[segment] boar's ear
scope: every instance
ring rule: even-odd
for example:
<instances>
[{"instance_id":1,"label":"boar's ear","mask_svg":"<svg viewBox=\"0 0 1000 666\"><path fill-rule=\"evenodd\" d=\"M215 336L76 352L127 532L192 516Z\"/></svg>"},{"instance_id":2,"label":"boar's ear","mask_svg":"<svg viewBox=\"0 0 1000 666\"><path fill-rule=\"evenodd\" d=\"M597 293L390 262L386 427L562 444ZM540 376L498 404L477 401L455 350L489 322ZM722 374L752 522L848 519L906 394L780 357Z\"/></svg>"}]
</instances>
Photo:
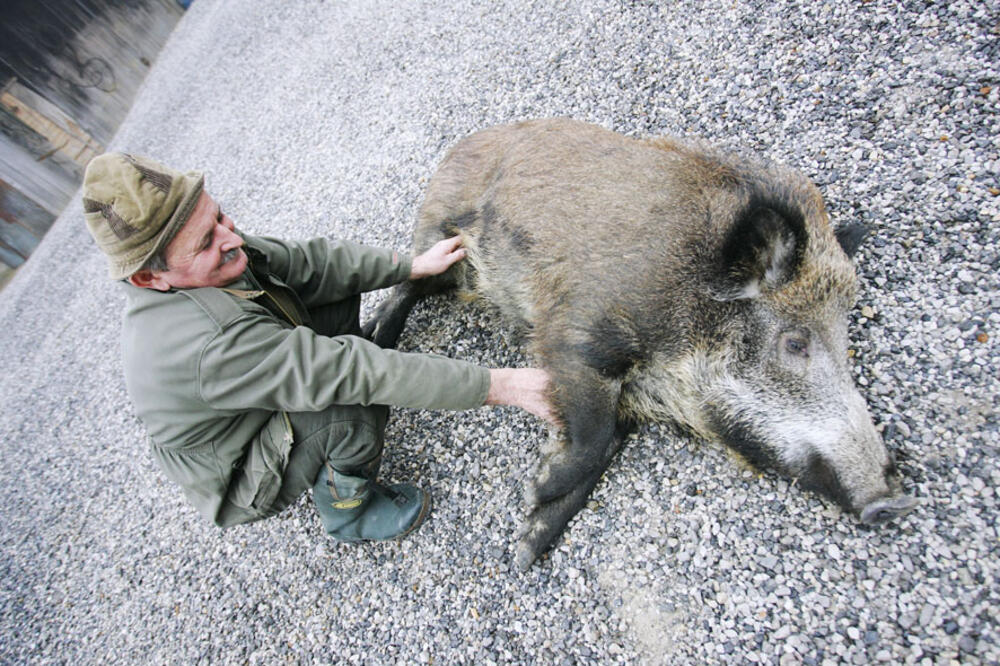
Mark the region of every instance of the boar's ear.
<instances>
[{"instance_id":1,"label":"boar's ear","mask_svg":"<svg viewBox=\"0 0 1000 666\"><path fill-rule=\"evenodd\" d=\"M752 203L737 218L722 247L720 259L721 280L712 290L713 298L724 301L758 297L762 290L774 288L793 278L801 262L806 243L805 222L800 212L779 205Z\"/></svg>"},{"instance_id":2,"label":"boar's ear","mask_svg":"<svg viewBox=\"0 0 1000 666\"><path fill-rule=\"evenodd\" d=\"M856 222L837 227L834 232L837 240L840 245L849 258L852 258L858 249L869 230L866 224Z\"/></svg>"}]
</instances>

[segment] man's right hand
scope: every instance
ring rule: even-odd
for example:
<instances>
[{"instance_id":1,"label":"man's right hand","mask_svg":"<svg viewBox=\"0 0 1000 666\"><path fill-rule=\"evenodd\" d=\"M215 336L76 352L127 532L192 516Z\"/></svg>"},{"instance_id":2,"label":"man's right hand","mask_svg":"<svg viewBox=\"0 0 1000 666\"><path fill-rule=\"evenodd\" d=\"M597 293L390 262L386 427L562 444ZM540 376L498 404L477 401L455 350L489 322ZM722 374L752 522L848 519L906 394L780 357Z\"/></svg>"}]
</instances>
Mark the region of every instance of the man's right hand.
<instances>
[{"instance_id":1,"label":"man's right hand","mask_svg":"<svg viewBox=\"0 0 1000 666\"><path fill-rule=\"evenodd\" d=\"M558 425L558 420L549 401L550 376L546 371L535 368L503 368L499 369L490 369L491 383L485 405L511 405L519 407L554 425Z\"/></svg>"},{"instance_id":2,"label":"man's right hand","mask_svg":"<svg viewBox=\"0 0 1000 666\"><path fill-rule=\"evenodd\" d=\"M413 258L409 279L414 280L435 275L442 273L452 265L466 256L466 251L461 246L462 240L459 235L440 241L423 253Z\"/></svg>"}]
</instances>

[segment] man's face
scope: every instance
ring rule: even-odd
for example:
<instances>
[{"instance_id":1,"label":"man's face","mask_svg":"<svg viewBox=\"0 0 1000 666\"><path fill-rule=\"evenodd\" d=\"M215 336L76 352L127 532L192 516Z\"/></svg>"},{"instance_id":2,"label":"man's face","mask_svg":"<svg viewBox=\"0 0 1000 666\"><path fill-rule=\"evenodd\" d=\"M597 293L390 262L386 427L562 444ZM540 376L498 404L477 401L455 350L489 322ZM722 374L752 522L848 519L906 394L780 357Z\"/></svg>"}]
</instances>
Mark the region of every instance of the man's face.
<instances>
[{"instance_id":1,"label":"man's face","mask_svg":"<svg viewBox=\"0 0 1000 666\"><path fill-rule=\"evenodd\" d=\"M241 248L244 242L234 231L234 225L231 219L223 214L219 206L210 195L203 191L190 217L167 246L165 254L169 270L162 272L141 271L130 278L130 282L137 286L162 290L225 286L237 280L246 268L248 260L246 253Z\"/></svg>"}]
</instances>

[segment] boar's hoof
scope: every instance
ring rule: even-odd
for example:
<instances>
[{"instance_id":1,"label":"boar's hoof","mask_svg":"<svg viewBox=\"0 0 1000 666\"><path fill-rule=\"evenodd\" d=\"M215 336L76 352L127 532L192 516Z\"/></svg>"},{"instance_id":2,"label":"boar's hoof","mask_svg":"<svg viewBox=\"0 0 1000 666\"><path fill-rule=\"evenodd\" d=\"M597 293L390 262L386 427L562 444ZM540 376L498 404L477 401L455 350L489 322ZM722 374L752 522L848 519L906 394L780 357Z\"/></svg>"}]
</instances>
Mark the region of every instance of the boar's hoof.
<instances>
[{"instance_id":1,"label":"boar's hoof","mask_svg":"<svg viewBox=\"0 0 1000 666\"><path fill-rule=\"evenodd\" d=\"M918 499L908 496L878 499L865 506L860 515L861 522L868 525L877 525L905 515L915 508L919 503Z\"/></svg>"},{"instance_id":2,"label":"boar's hoof","mask_svg":"<svg viewBox=\"0 0 1000 666\"><path fill-rule=\"evenodd\" d=\"M418 300L418 292L411 282L407 281L399 284L392 292L377 308L371 319L362 326L361 332L362 336L384 349L394 349L403 330L408 315Z\"/></svg>"},{"instance_id":3,"label":"boar's hoof","mask_svg":"<svg viewBox=\"0 0 1000 666\"><path fill-rule=\"evenodd\" d=\"M533 483L525 487L524 492L524 497L525 503L529 508L533 508L539 505L538 493Z\"/></svg>"},{"instance_id":4,"label":"boar's hoof","mask_svg":"<svg viewBox=\"0 0 1000 666\"><path fill-rule=\"evenodd\" d=\"M394 349L401 334L403 329L401 324L394 326L393 324L398 322L387 322L381 319L374 318L366 322L362 327L362 337L372 342L381 348L386 349Z\"/></svg>"},{"instance_id":5,"label":"boar's hoof","mask_svg":"<svg viewBox=\"0 0 1000 666\"><path fill-rule=\"evenodd\" d=\"M516 565L521 572L525 572L529 569L536 558L530 546L524 543L519 543L516 549L515 561Z\"/></svg>"},{"instance_id":6,"label":"boar's hoof","mask_svg":"<svg viewBox=\"0 0 1000 666\"><path fill-rule=\"evenodd\" d=\"M378 319L374 318L362 325L362 337L370 341L372 341L378 333L381 327L381 323Z\"/></svg>"},{"instance_id":7,"label":"boar's hoof","mask_svg":"<svg viewBox=\"0 0 1000 666\"><path fill-rule=\"evenodd\" d=\"M516 547L515 558L516 565L521 572L527 571L538 557L547 550L548 544L539 543L539 534L530 534L534 530L529 530L529 533L521 537Z\"/></svg>"},{"instance_id":8,"label":"boar's hoof","mask_svg":"<svg viewBox=\"0 0 1000 666\"><path fill-rule=\"evenodd\" d=\"M522 571L527 571L535 560L548 551L565 527L565 520L559 515L566 510L560 510L559 503L538 506L530 512L517 534L518 542L515 554L515 561L518 568Z\"/></svg>"}]
</instances>

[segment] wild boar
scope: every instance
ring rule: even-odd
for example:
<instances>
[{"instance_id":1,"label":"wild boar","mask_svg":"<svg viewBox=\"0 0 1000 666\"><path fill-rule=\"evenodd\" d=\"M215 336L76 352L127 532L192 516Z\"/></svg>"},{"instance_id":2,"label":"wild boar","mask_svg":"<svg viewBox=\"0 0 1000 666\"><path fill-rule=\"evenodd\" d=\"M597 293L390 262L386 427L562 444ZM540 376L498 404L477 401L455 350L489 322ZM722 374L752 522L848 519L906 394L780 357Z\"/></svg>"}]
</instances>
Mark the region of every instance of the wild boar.
<instances>
[{"instance_id":1,"label":"wild boar","mask_svg":"<svg viewBox=\"0 0 1000 666\"><path fill-rule=\"evenodd\" d=\"M517 564L524 569L550 547L584 503L634 422L671 421L708 440L721 441L757 468L773 469L834 500L868 524L883 522L911 511L917 500L903 494L893 461L880 438L849 371L847 319L856 297L856 277L851 259L865 231L855 225L834 231L818 189L802 174L671 139L637 140L570 119L549 119L490 128L466 137L451 150L430 183L414 234L414 251L421 252L446 235L462 234L468 257L440 277L400 284L380 306L364 332L382 346L393 346L415 301L426 293L457 287L489 299L510 321L526 329L532 356L553 378L551 400L563 425L543 457L527 496L531 508L517 551Z\"/></svg>"}]
</instances>

